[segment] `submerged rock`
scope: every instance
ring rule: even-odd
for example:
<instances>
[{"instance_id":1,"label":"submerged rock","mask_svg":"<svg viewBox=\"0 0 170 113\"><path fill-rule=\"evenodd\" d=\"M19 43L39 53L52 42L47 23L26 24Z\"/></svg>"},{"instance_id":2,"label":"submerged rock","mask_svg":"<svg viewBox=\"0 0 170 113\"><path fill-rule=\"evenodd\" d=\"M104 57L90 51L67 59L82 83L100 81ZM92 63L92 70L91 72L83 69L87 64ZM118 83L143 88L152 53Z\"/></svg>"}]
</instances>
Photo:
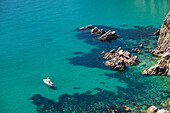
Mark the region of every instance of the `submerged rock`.
<instances>
[{"instance_id":1,"label":"submerged rock","mask_svg":"<svg viewBox=\"0 0 170 113\"><path fill-rule=\"evenodd\" d=\"M120 70L125 70L127 64L128 65L135 65L139 63L138 57L136 56L131 56L131 54L127 51L123 51L123 50L122 48L118 48L117 50L112 49L110 52L104 52L100 53L102 54L104 59L106 59L105 64L107 66L113 68L111 69Z\"/></svg>"}]
</instances>

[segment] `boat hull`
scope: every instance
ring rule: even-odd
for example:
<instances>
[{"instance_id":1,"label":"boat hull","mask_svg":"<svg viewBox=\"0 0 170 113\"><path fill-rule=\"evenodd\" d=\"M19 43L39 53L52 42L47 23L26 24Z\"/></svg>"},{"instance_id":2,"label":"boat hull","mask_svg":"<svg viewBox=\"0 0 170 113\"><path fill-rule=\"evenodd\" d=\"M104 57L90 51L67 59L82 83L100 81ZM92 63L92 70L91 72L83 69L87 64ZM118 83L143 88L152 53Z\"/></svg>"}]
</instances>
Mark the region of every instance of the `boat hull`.
<instances>
[{"instance_id":1,"label":"boat hull","mask_svg":"<svg viewBox=\"0 0 170 113\"><path fill-rule=\"evenodd\" d=\"M51 87L55 86L54 85L54 83L50 81L50 83L47 79L43 79L43 82L47 85Z\"/></svg>"}]
</instances>

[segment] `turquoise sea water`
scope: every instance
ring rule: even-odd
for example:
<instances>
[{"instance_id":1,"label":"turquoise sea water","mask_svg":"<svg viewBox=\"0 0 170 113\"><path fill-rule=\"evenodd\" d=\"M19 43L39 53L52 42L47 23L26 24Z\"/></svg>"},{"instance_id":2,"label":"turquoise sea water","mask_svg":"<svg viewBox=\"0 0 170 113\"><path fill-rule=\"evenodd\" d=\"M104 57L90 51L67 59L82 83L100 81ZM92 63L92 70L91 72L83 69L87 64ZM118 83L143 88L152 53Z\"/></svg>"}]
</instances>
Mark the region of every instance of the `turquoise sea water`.
<instances>
[{"instance_id":1,"label":"turquoise sea water","mask_svg":"<svg viewBox=\"0 0 170 113\"><path fill-rule=\"evenodd\" d=\"M55 105L58 112L79 112L74 109L80 108L84 105L85 110L88 106L88 102L95 99L94 103L100 103L105 102L104 106L107 104L124 104L128 105L131 101L140 104L157 104L165 99L170 95L168 82L170 82L170 78L163 76L141 76L140 71L156 63L156 59L149 54L149 50L155 47L157 39L157 37L150 36L151 32L160 27L165 16L170 9L170 0L130 0L126 1L122 0L94 0L90 1L80 0L47 0L31 0L27 1L23 0L1 0L0 5L0 78L0 113L42 113L49 112ZM140 51L144 54L138 55L142 63L138 65L127 68L125 72L114 71L104 66L103 61L100 54L103 50L108 51L113 48L117 48L120 46L125 50L131 50L132 47L136 47L139 43L144 43L144 48ZM103 28L116 30L120 36L119 38L111 42L99 42L94 35L92 35L85 31L80 32L75 29L85 25L92 24ZM56 89L51 89L43 84L42 79L47 77L49 76L56 85ZM73 106L79 103L83 104L77 108L71 108ZM66 99L71 96L74 99ZM103 96L103 99L98 98ZM120 26L124 24L125 26ZM70 109L68 106L70 104Z\"/></svg>"}]
</instances>

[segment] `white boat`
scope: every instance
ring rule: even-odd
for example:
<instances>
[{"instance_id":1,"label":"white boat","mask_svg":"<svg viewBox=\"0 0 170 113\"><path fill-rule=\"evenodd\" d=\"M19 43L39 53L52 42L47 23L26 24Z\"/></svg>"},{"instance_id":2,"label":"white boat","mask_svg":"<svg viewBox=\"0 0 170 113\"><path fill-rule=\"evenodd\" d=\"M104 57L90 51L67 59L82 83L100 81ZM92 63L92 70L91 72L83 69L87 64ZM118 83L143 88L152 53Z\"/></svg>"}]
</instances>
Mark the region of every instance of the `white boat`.
<instances>
[{"instance_id":1,"label":"white boat","mask_svg":"<svg viewBox=\"0 0 170 113\"><path fill-rule=\"evenodd\" d=\"M43 79L43 82L49 86L52 87L54 86L54 84L48 77L47 79Z\"/></svg>"}]
</instances>

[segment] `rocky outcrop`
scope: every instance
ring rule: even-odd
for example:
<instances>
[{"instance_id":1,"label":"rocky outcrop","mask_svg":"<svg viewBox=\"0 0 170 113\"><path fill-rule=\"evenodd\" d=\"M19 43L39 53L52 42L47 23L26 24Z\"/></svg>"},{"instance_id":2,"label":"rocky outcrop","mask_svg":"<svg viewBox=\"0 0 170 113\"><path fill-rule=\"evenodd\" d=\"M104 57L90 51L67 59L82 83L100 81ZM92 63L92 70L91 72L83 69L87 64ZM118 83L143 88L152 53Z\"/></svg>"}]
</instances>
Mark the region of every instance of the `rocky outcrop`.
<instances>
[{"instance_id":1,"label":"rocky outcrop","mask_svg":"<svg viewBox=\"0 0 170 113\"><path fill-rule=\"evenodd\" d=\"M170 11L165 18L165 19L161 27L160 31L160 35L158 41L157 46L153 51L152 49L151 53L157 56L162 56L163 53L168 51L170 48Z\"/></svg>"},{"instance_id":2,"label":"rocky outcrop","mask_svg":"<svg viewBox=\"0 0 170 113\"><path fill-rule=\"evenodd\" d=\"M130 51L137 53L141 54L139 53L141 53L139 49L137 48L132 48L132 50Z\"/></svg>"},{"instance_id":3,"label":"rocky outcrop","mask_svg":"<svg viewBox=\"0 0 170 113\"><path fill-rule=\"evenodd\" d=\"M153 74L151 75L159 74L159 75L163 74L170 75L170 52L165 52L162 56L160 60L159 60L157 65L156 63L156 65L151 67L148 69L142 71L142 74L146 75L147 74Z\"/></svg>"},{"instance_id":4,"label":"rocky outcrop","mask_svg":"<svg viewBox=\"0 0 170 113\"><path fill-rule=\"evenodd\" d=\"M108 30L110 31L105 32L107 31L104 31L104 29L100 29L96 27L94 27L94 26L90 24L91 25L87 25L89 26L79 28L79 30L88 30L92 33L95 34L100 35L98 38L98 40L104 41L105 40L109 40L116 39L118 36L116 32L114 31Z\"/></svg>"},{"instance_id":5,"label":"rocky outcrop","mask_svg":"<svg viewBox=\"0 0 170 113\"><path fill-rule=\"evenodd\" d=\"M164 109L158 109L158 108L154 106L150 106L147 110L146 113L168 113L170 112Z\"/></svg>"},{"instance_id":6,"label":"rocky outcrop","mask_svg":"<svg viewBox=\"0 0 170 113\"><path fill-rule=\"evenodd\" d=\"M99 37L98 39L101 40L101 41L114 39L118 37L117 33L114 31L108 30L110 31L108 31Z\"/></svg>"},{"instance_id":7,"label":"rocky outcrop","mask_svg":"<svg viewBox=\"0 0 170 113\"><path fill-rule=\"evenodd\" d=\"M154 35L160 35L160 30L157 30L157 31L152 34Z\"/></svg>"},{"instance_id":8,"label":"rocky outcrop","mask_svg":"<svg viewBox=\"0 0 170 113\"><path fill-rule=\"evenodd\" d=\"M123 50L122 48L118 48L117 50L112 49L110 52L104 52L100 53L102 54L104 59L106 59L105 64L107 66L113 68L111 69L120 70L125 70L126 66L128 65L132 66L130 65L135 65L139 63L138 57L136 56L131 56L131 54L127 51L123 51Z\"/></svg>"},{"instance_id":9,"label":"rocky outcrop","mask_svg":"<svg viewBox=\"0 0 170 113\"><path fill-rule=\"evenodd\" d=\"M170 11L165 18L165 19L162 25L160 30L160 34L158 41L157 46L156 48L150 51L154 56L158 56L161 57L161 58L156 65L151 67L148 69L142 71L142 74L157 74L162 75L160 74L165 74L170 76ZM158 34L159 32L158 30L157 33L154 34Z\"/></svg>"}]
</instances>

